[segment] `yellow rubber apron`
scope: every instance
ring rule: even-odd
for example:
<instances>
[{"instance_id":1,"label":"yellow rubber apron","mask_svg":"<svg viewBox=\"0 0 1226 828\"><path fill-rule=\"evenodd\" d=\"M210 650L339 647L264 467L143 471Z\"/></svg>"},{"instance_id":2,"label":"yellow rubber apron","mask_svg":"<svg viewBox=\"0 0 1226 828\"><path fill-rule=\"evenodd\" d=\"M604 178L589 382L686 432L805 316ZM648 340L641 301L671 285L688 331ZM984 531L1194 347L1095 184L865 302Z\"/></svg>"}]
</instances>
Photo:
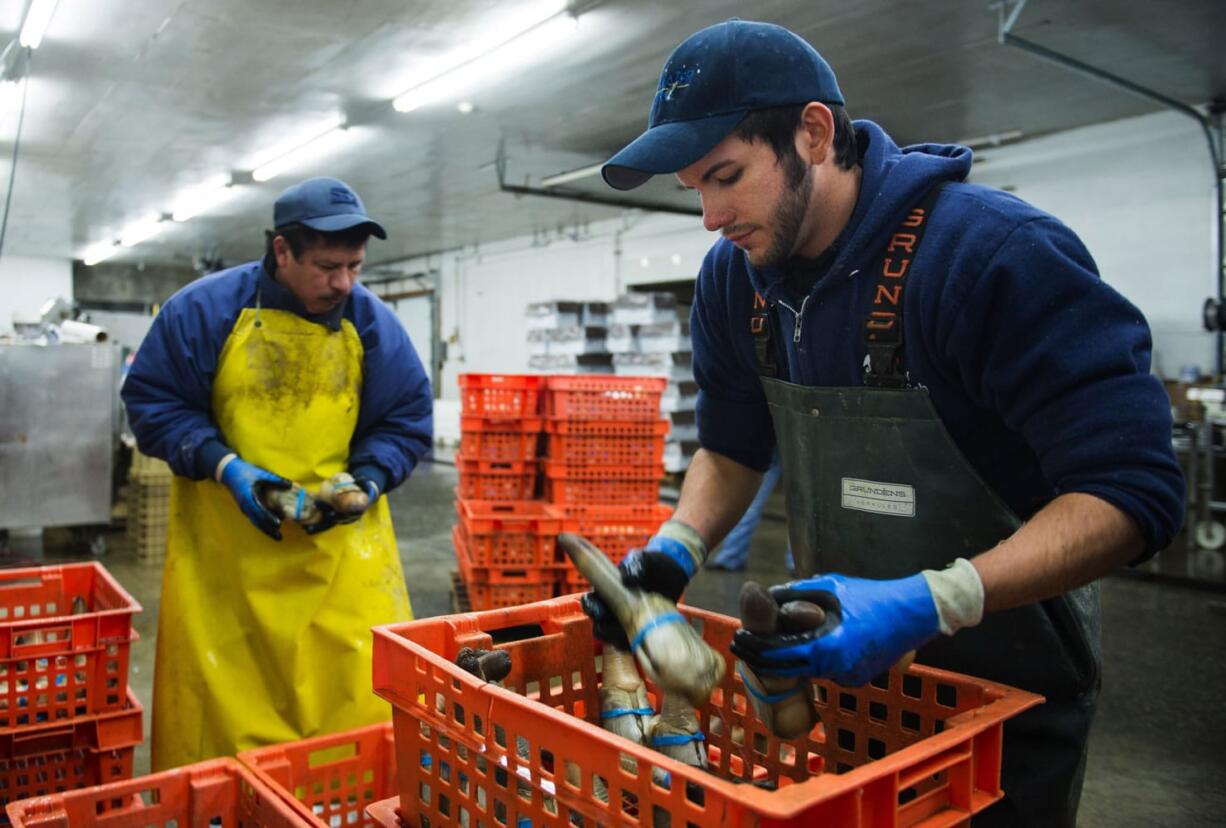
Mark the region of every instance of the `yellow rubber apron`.
<instances>
[{"instance_id":1,"label":"yellow rubber apron","mask_svg":"<svg viewBox=\"0 0 1226 828\"><path fill-rule=\"evenodd\" d=\"M153 706L152 767L156 771L254 747L333 732L387 719L391 709L371 691L371 626L411 619L411 610L385 497L358 521L311 536L287 521L281 543L266 537L244 517L225 487L211 480L174 478L158 630ZM221 352L212 394L213 415L226 443L245 460L314 490L326 478L346 469L350 441L358 419L362 385L363 349L357 332L347 320L337 332L286 311L244 309Z\"/></svg>"}]
</instances>

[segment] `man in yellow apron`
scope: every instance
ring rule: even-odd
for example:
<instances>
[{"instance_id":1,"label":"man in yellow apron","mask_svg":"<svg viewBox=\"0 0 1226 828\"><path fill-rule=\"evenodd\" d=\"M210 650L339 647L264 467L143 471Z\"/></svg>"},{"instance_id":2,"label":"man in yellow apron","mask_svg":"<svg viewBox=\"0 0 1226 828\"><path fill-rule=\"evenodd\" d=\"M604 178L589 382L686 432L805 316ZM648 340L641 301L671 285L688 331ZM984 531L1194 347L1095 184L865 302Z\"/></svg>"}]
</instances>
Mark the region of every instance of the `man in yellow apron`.
<instances>
[{"instance_id":1,"label":"man in yellow apron","mask_svg":"<svg viewBox=\"0 0 1226 828\"><path fill-rule=\"evenodd\" d=\"M431 444L432 396L427 375L403 328L388 308L356 281L369 236L387 238L350 187L333 178L314 178L289 188L277 200L265 258L199 279L168 300L138 352L122 394L141 451L167 460L175 474L159 622L153 708L152 764L155 771L258 746L341 730L387 718L390 710L370 692L370 626L412 618L385 493L405 480ZM348 470L367 491L372 504L357 520L340 524L332 513L308 531L269 512L258 499L261 488L299 484L313 491L329 476Z\"/></svg>"}]
</instances>

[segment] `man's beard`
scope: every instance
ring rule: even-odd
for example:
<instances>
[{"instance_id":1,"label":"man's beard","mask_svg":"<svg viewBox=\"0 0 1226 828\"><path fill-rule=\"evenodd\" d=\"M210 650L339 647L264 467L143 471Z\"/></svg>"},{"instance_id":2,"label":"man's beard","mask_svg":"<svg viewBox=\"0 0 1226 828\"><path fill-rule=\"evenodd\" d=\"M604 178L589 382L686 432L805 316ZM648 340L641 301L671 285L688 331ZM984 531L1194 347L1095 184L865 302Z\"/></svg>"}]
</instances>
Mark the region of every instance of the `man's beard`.
<instances>
[{"instance_id":1,"label":"man's beard","mask_svg":"<svg viewBox=\"0 0 1226 828\"><path fill-rule=\"evenodd\" d=\"M810 165L803 165L803 173L797 176L795 168L785 171L785 180L789 186L781 195L772 215L769 225L773 229L771 244L757 261L750 255L750 262L756 267L778 267L792 257L795 252L798 237L809 208L812 191L813 169ZM798 165L803 164L798 156L794 161Z\"/></svg>"}]
</instances>

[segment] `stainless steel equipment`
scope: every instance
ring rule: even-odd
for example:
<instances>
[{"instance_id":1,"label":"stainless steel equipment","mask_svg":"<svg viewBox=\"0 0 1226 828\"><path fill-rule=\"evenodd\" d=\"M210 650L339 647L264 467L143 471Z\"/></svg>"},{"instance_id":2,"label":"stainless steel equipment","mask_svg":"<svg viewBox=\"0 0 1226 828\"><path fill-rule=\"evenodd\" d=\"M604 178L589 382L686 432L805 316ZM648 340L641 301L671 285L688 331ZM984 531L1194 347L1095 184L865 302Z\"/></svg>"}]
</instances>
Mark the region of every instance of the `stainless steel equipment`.
<instances>
[{"instance_id":1,"label":"stainless steel equipment","mask_svg":"<svg viewBox=\"0 0 1226 828\"><path fill-rule=\"evenodd\" d=\"M111 516L113 463L118 405L119 347L112 343L81 345L54 345L0 344L0 528L67 526L109 523Z\"/></svg>"}]
</instances>

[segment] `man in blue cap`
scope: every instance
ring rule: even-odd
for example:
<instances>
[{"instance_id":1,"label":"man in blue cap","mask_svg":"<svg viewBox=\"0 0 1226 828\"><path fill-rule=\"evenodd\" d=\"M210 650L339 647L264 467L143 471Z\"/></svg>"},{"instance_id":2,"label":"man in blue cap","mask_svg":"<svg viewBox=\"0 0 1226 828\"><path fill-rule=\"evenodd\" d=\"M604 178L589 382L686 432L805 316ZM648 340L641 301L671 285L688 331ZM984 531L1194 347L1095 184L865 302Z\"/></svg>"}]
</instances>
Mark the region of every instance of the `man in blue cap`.
<instances>
[{"instance_id":1,"label":"man in blue cap","mask_svg":"<svg viewBox=\"0 0 1226 828\"><path fill-rule=\"evenodd\" d=\"M1005 727L1003 800L980 816L976 824L1073 825L1083 776L1086 742L1100 682L1098 598L1094 579L1162 550L1179 529L1185 486L1171 448L1171 416L1163 388L1149 372L1151 340L1143 315L1100 279L1090 254L1072 232L1053 217L1008 194L965 183L972 153L964 147L928 144L901 148L874 122L849 120L834 72L807 42L777 25L731 20L691 35L668 59L653 101L647 131L611 159L602 170L608 185L629 190L656 174L673 174L700 197L705 227L724 236L708 252L698 277L691 321L701 449L692 461L674 518L622 566L624 580L675 598L751 501L776 445L783 465L790 539L800 580L773 588L776 601L813 600L829 611L821 630L768 636L739 631L732 649L757 672L813 676L861 686L916 649L921 662L1043 693L1047 702L1012 719ZM585 599L599 635L616 641L619 632L600 600Z\"/></svg>"},{"instance_id":2,"label":"man in blue cap","mask_svg":"<svg viewBox=\"0 0 1226 828\"><path fill-rule=\"evenodd\" d=\"M432 392L422 364L395 314L357 281L369 236L387 238L352 189L335 178L313 178L285 190L276 201L264 258L199 279L167 300L138 352L121 392L141 451L166 460L175 474L159 622L153 710L152 763L156 771L263 745L350 728L387 718L388 708L370 693L371 626L412 618L386 498L380 497L406 479L432 443ZM342 471L350 473L370 498L366 512L343 519L322 504L322 519L309 525L284 520L261 497L296 482L310 492Z\"/></svg>"}]
</instances>

